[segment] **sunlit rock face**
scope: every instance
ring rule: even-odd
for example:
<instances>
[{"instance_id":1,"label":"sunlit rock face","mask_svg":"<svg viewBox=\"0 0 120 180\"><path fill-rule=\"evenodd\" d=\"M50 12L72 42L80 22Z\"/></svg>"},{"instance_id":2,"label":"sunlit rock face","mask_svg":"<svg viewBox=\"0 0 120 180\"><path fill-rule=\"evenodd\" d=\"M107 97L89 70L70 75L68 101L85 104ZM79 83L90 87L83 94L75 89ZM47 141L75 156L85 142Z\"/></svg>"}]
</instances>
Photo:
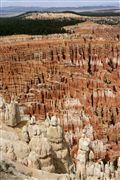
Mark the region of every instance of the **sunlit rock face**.
<instances>
[{"instance_id":1,"label":"sunlit rock face","mask_svg":"<svg viewBox=\"0 0 120 180\"><path fill-rule=\"evenodd\" d=\"M111 177L115 177L109 170L116 160L120 155L120 69L120 44L116 34L119 34L118 27L97 26L89 23L81 28L80 25L72 29L76 32L72 34L44 36L23 36L3 37L0 46L0 94L6 99L0 98L0 117L3 123L8 122L5 124L13 127L19 124L16 108L20 104L20 121L24 119L30 122L22 129L22 143L25 143L26 153L30 151L27 145L30 143L33 149L29 156L29 161L26 160L26 155L24 155L24 164L28 164L31 167L40 167L46 170L46 161L49 165L48 172L55 172L57 168L57 159L61 159L61 163L64 164L64 172L69 172L71 165L71 157L72 157L77 167L82 167L77 169L77 175L83 177L94 178ZM39 151L49 149L48 155L43 158L41 153L38 155L34 148L38 145L34 144L34 139L38 140L42 147ZM14 144L11 145L8 155L11 158L15 152L17 159L17 150L14 149ZM39 138L43 138L46 143L49 139L49 148L43 145ZM36 125L36 121L45 123L41 128ZM41 158L41 163L45 159L42 167L37 160L39 155ZM57 117L57 123L53 120L52 124L50 116ZM106 167L104 163L104 170L101 170L103 167L101 160L107 161ZM12 100L12 96L17 97L17 102ZM117 168L116 176L119 177L119 168ZM51 148L54 150L55 158L52 155ZM87 167L91 167L91 171L86 170ZM8 114L8 110L13 113ZM68 158L70 152L72 156ZM88 27L91 27L90 32ZM52 166L52 161L55 164ZM10 105L7 107L6 103ZM40 137L42 133L44 136ZM109 165L111 161L113 164Z\"/></svg>"},{"instance_id":2,"label":"sunlit rock face","mask_svg":"<svg viewBox=\"0 0 120 180\"><path fill-rule=\"evenodd\" d=\"M13 127L17 126L21 121L27 120L31 119L29 117L29 115L25 115L24 112L24 107L20 106L22 107L20 107L17 101L12 97L11 96L11 100L10 103L6 103L3 97L1 95L0 97L0 120L8 126Z\"/></svg>"},{"instance_id":3,"label":"sunlit rock face","mask_svg":"<svg viewBox=\"0 0 120 180\"><path fill-rule=\"evenodd\" d=\"M102 141L100 142L96 142L87 137L84 131L80 139L79 140L79 145L77 155L76 161L77 159L76 166L76 178L79 179L86 179L90 180L95 179L95 180L100 179L109 179L107 180L114 179L118 179L120 178L119 169L119 158L116 159L116 161L110 161L108 158L102 159L99 158L96 162L95 156L96 158L96 152L99 153L104 153L104 152L106 148L104 147L103 146ZM96 143L96 147L93 148L93 144L95 145Z\"/></svg>"},{"instance_id":4,"label":"sunlit rock face","mask_svg":"<svg viewBox=\"0 0 120 180\"><path fill-rule=\"evenodd\" d=\"M28 120L27 120L25 125L18 126L19 124L15 127L11 127L0 119L0 129L1 133L0 142L0 155L1 153L0 162L0 167L3 172L11 173L19 177L24 176L24 178L30 174L31 178L35 177L42 178L44 173L44 178L48 178L48 176L56 180L60 177L63 179L79 180L86 179L93 179L97 180L98 179L119 180L120 174L120 158L117 153L115 160L111 160L109 156L105 156L108 152L107 153L108 144L104 144L100 139L94 139L94 131L92 126L89 122L86 124L77 138L79 139L78 145L78 149L74 158L75 161L72 160L72 154L70 154L70 146L72 149L72 145L68 144L67 140L71 137L68 132L67 137L64 136L64 132L62 127L60 124L60 119L55 116L51 117L47 115L47 118L43 122L35 120L37 119L33 116ZM70 133L74 136L73 132ZM22 119L20 123L23 123ZM70 141L73 141L72 137ZM5 102L3 98L3 102Z\"/></svg>"},{"instance_id":5,"label":"sunlit rock face","mask_svg":"<svg viewBox=\"0 0 120 180\"><path fill-rule=\"evenodd\" d=\"M37 174L37 177L40 172L46 172L60 174L66 174L70 175L74 166L75 166L72 160L70 153L70 148L65 140L63 129L59 124L58 118L56 118L56 116L49 117L49 121L50 122L46 123L47 119L43 122L38 122L34 116L33 115L30 119L25 121L25 125L23 124L24 120L21 120L20 124L22 125L18 124L14 127L7 124L0 119L0 129L1 133L0 142L0 155L1 153L0 162L0 166L1 170L10 173L9 172L9 168L5 171L5 167L14 166L16 167L12 169L14 175L16 170L26 174L29 170L29 174L31 170L35 171L38 170ZM27 167L27 172L24 171ZM3 102L5 102L3 98ZM65 178L65 176L62 177Z\"/></svg>"}]
</instances>

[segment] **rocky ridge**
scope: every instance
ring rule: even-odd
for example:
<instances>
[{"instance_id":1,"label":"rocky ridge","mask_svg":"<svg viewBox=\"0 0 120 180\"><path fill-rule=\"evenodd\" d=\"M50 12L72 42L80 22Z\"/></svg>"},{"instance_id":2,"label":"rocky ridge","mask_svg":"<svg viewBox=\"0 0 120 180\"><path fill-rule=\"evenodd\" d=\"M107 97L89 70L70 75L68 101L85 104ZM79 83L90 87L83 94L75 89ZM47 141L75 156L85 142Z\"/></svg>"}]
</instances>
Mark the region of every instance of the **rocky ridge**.
<instances>
[{"instance_id":1,"label":"rocky ridge","mask_svg":"<svg viewBox=\"0 0 120 180\"><path fill-rule=\"evenodd\" d=\"M96 22L100 24L116 25L120 25L120 23L119 16L107 16L99 17L101 16L96 17L84 15L85 16L80 15L76 13L68 12L61 13L63 12L57 13L47 12L43 13L37 12L31 12L24 14L19 17L22 17L23 19L38 20L64 20L64 19L67 20L72 20L70 19L74 20L89 21Z\"/></svg>"},{"instance_id":2,"label":"rocky ridge","mask_svg":"<svg viewBox=\"0 0 120 180\"><path fill-rule=\"evenodd\" d=\"M59 19L80 19L80 16L76 14L70 13L51 13L53 12L47 13L48 12L44 13L41 13L37 12L39 13L33 12L29 13L28 13L24 15L22 15L22 18L27 19L31 19L36 20L37 19L42 20L46 20L50 19L48 20Z\"/></svg>"}]
</instances>

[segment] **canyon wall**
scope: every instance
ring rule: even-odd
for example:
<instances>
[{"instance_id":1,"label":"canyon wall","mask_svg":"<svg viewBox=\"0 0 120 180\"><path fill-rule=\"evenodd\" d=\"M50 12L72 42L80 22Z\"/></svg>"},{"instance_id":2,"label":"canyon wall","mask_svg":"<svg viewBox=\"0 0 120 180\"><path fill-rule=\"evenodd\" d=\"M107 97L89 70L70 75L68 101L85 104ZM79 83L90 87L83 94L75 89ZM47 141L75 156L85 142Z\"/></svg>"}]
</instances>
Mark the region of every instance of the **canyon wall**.
<instances>
[{"instance_id":1,"label":"canyon wall","mask_svg":"<svg viewBox=\"0 0 120 180\"><path fill-rule=\"evenodd\" d=\"M27 114L34 115L36 116L37 120L42 121L49 115L55 115L60 118L60 122L64 129L66 138L72 148L71 150L73 157L75 157L78 149L77 145L83 129L90 124L93 128L93 139L101 140L106 147L106 151L97 153L95 154L96 159L100 158L104 158L107 154L112 160L119 156L120 156L120 44L118 39L106 37L93 38L71 36L67 35L65 39L60 36L57 38L38 38L34 40L27 40L23 35L23 39L21 42L17 42L17 38L13 37L13 41L8 39L8 43L3 39L0 48L0 94L3 95L7 102L10 102L12 96L16 96L19 103L25 106L25 110Z\"/></svg>"}]
</instances>

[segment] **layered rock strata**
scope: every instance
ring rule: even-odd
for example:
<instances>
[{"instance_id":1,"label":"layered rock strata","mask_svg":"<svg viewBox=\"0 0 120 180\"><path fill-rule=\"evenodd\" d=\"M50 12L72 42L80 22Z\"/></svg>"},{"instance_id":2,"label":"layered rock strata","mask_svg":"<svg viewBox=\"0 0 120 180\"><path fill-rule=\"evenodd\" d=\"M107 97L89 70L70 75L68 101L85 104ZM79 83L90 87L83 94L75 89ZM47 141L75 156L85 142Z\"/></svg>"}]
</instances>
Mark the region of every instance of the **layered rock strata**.
<instances>
[{"instance_id":1,"label":"layered rock strata","mask_svg":"<svg viewBox=\"0 0 120 180\"><path fill-rule=\"evenodd\" d=\"M81 139L83 129L88 133L87 138L91 137L91 145L94 152L94 157L96 161L100 159L108 159L113 163L120 155L120 77L120 58L119 27L107 27L101 26L101 28L92 23L92 26L89 22L90 31L88 25L83 27L83 29L78 26L77 30L73 30L77 33L70 34L41 37L37 36L3 37L0 46L0 92L5 98L8 104L9 104L13 95L18 97L18 103L22 106L24 106L25 112L31 116L34 115L38 121L44 121L48 115L56 115L60 117L60 125L64 128L65 134L65 138L69 145L73 157L75 161L78 153L78 144L80 137ZM30 142L32 136L28 126L26 130L23 130L26 144ZM54 147L53 143L59 146L63 143L63 140L57 141L63 135L59 134L53 141L50 140L50 146ZM1 118L4 118L4 106L0 105ZM60 128L57 124L55 131L58 129L61 132ZM55 128L51 124L49 128L53 129ZM45 135L47 131L42 130ZM56 155L60 152L56 150ZM63 154L63 161L65 158ZM46 122L47 126L49 123Z\"/></svg>"},{"instance_id":2,"label":"layered rock strata","mask_svg":"<svg viewBox=\"0 0 120 180\"><path fill-rule=\"evenodd\" d=\"M99 179L104 180L102 179L111 180L117 180L120 178L119 169L119 158L115 161L112 162L108 159L100 159L96 161L95 158L95 149L93 149L93 141L89 138L87 137L85 133L83 133L82 136L79 141L79 148L77 158L77 164L76 177L79 179L86 179L91 180L95 179L95 180ZM105 149L101 149L99 148L98 152L100 152L102 150L102 152L105 151L106 147L103 148ZM98 144L98 147L96 148L100 147L102 148L102 144Z\"/></svg>"},{"instance_id":3,"label":"layered rock strata","mask_svg":"<svg viewBox=\"0 0 120 180\"><path fill-rule=\"evenodd\" d=\"M112 160L110 158L108 148L108 144L104 144L101 140L94 138L94 130L92 126L89 121L88 116L86 119L86 124L82 130L77 132L77 138L79 139L78 148L76 156L74 156L75 161L73 164L72 158L70 154L70 147L72 147L73 141L73 134L71 131L71 137L68 131L65 137L64 132L62 127L60 125L60 119L55 116L51 117L47 115L47 117L44 122L35 121L37 120L33 115L28 121L27 119L26 124L19 127L19 123L16 127L11 127L5 124L5 123L1 118L0 121L1 128L0 150L1 157L0 162L0 166L1 170L7 172L11 172L15 175L23 176L23 172L24 172L24 177L27 172L32 173L32 177L36 176L39 177L43 177L43 174L39 175L41 172L58 173L61 174L61 179L81 180L88 179L95 179L119 180L120 176L120 158L117 153L116 159ZM57 180L57 174L55 178L54 174L50 174L51 179L53 177ZM47 178L47 173L46 173L44 178ZM2 102L5 102L3 98L2 97ZM78 103L78 100L73 103ZM17 171L20 171L20 175ZM66 173L66 176L62 175ZM23 171L26 170L28 172ZM32 172L36 171L36 173ZM10 167L7 169L5 168Z\"/></svg>"},{"instance_id":4,"label":"layered rock strata","mask_svg":"<svg viewBox=\"0 0 120 180\"><path fill-rule=\"evenodd\" d=\"M54 116L53 116L50 121L50 125L47 130L47 136L50 143L52 147L53 151L53 160L55 165L56 171L56 172L60 173L61 172L66 173L70 173L72 169L73 163L72 164L72 159L70 157L70 151L68 146L66 142L65 141L63 130L61 126L59 124L58 126L57 118Z\"/></svg>"},{"instance_id":5,"label":"layered rock strata","mask_svg":"<svg viewBox=\"0 0 120 180\"><path fill-rule=\"evenodd\" d=\"M4 163L2 162L5 162L9 164L11 163L17 166L17 164L20 166L26 167L29 169L36 169L47 172L54 173L65 174L65 173L69 174L72 172L72 168L70 167L74 167L70 154L70 152L69 148L64 140L63 130L61 126L57 124L57 119L55 116L49 119L50 124L46 123L46 121L43 123L37 123L35 118L33 115L30 120L26 121L26 125L23 124L22 130L20 125L20 128L19 125L15 127L10 127L0 120L1 130L0 128L1 133L0 142L0 150L1 158L0 160L2 168ZM51 125L54 126L54 131L51 132ZM55 140L53 134L55 132L57 141L53 141ZM56 122L56 125L53 123ZM52 142L54 142L54 146L53 144Z\"/></svg>"}]
</instances>

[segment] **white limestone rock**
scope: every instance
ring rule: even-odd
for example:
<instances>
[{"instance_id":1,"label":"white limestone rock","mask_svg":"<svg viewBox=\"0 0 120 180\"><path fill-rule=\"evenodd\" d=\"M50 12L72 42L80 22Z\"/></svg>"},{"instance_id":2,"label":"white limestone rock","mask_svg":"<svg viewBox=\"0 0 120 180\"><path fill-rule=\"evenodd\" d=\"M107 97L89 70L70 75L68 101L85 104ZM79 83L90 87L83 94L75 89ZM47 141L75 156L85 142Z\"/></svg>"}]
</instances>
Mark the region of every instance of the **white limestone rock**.
<instances>
[{"instance_id":1,"label":"white limestone rock","mask_svg":"<svg viewBox=\"0 0 120 180\"><path fill-rule=\"evenodd\" d=\"M54 172L55 169L52 161L52 151L51 146L47 139L48 138L46 138L42 136L36 136L35 134L31 140L29 145L30 145L31 150L35 152L38 156L38 159L41 169L49 172Z\"/></svg>"},{"instance_id":2,"label":"white limestone rock","mask_svg":"<svg viewBox=\"0 0 120 180\"><path fill-rule=\"evenodd\" d=\"M13 160L11 161L15 161L17 159L16 154L15 154L13 145L11 145L8 149L7 155L8 159Z\"/></svg>"},{"instance_id":3,"label":"white limestone rock","mask_svg":"<svg viewBox=\"0 0 120 180\"><path fill-rule=\"evenodd\" d=\"M22 140L26 142L27 143L29 143L30 139L29 134L27 127L28 126L24 126L22 130Z\"/></svg>"},{"instance_id":4,"label":"white limestone rock","mask_svg":"<svg viewBox=\"0 0 120 180\"><path fill-rule=\"evenodd\" d=\"M0 119L3 123L5 120L5 101L1 95L0 97Z\"/></svg>"},{"instance_id":5,"label":"white limestone rock","mask_svg":"<svg viewBox=\"0 0 120 180\"><path fill-rule=\"evenodd\" d=\"M15 141L19 140L19 138L16 132L14 131L10 131L2 129L0 129L0 136L1 134L0 138L6 139L10 141Z\"/></svg>"},{"instance_id":6,"label":"white limestone rock","mask_svg":"<svg viewBox=\"0 0 120 180\"><path fill-rule=\"evenodd\" d=\"M101 176L101 166L97 161L94 165L94 176L98 178L102 177Z\"/></svg>"},{"instance_id":7,"label":"white limestone rock","mask_svg":"<svg viewBox=\"0 0 120 180\"><path fill-rule=\"evenodd\" d=\"M101 152L102 153L106 151L106 148L101 140L95 140L91 142L91 146L95 153L96 151L96 153Z\"/></svg>"},{"instance_id":8,"label":"white limestone rock","mask_svg":"<svg viewBox=\"0 0 120 180\"><path fill-rule=\"evenodd\" d=\"M93 161L95 157L93 152L92 149L89 153L89 161Z\"/></svg>"},{"instance_id":9,"label":"white limestone rock","mask_svg":"<svg viewBox=\"0 0 120 180\"><path fill-rule=\"evenodd\" d=\"M95 166L94 162L91 162L91 161L87 163L86 168L86 175L89 176L93 176L94 174L94 166Z\"/></svg>"},{"instance_id":10,"label":"white limestone rock","mask_svg":"<svg viewBox=\"0 0 120 180\"><path fill-rule=\"evenodd\" d=\"M88 152L87 151L79 150L78 153L77 158L76 158L79 162L80 160L81 165L83 162L83 164L87 164L86 163L88 159Z\"/></svg>"},{"instance_id":11,"label":"white limestone rock","mask_svg":"<svg viewBox=\"0 0 120 180\"><path fill-rule=\"evenodd\" d=\"M54 115L51 119L51 121L50 125L47 129L47 137L52 147L53 154L52 152L53 157L54 165L55 163L56 172L61 173L65 173L69 172L70 168L71 164L72 166L72 161L70 155L69 148L67 144L64 139L64 135L62 127L58 124L58 120Z\"/></svg>"},{"instance_id":12,"label":"white limestone rock","mask_svg":"<svg viewBox=\"0 0 120 180\"><path fill-rule=\"evenodd\" d=\"M12 102L10 104L6 104L5 119L5 124L12 127L16 126L20 121L21 120L20 115L18 103L14 101L10 101Z\"/></svg>"},{"instance_id":13,"label":"white limestone rock","mask_svg":"<svg viewBox=\"0 0 120 180\"><path fill-rule=\"evenodd\" d=\"M27 159L28 163L28 167L38 169L40 169L39 157L38 154L33 151L31 151Z\"/></svg>"},{"instance_id":14,"label":"white limestone rock","mask_svg":"<svg viewBox=\"0 0 120 180\"><path fill-rule=\"evenodd\" d=\"M85 134L82 134L82 136L79 140L79 149L85 151L89 151L90 141L91 143L90 139L85 136Z\"/></svg>"},{"instance_id":15,"label":"white limestone rock","mask_svg":"<svg viewBox=\"0 0 120 180\"><path fill-rule=\"evenodd\" d=\"M84 133L86 137L91 139L92 141L93 139L93 127L89 124L85 126L83 130L83 135Z\"/></svg>"}]
</instances>

